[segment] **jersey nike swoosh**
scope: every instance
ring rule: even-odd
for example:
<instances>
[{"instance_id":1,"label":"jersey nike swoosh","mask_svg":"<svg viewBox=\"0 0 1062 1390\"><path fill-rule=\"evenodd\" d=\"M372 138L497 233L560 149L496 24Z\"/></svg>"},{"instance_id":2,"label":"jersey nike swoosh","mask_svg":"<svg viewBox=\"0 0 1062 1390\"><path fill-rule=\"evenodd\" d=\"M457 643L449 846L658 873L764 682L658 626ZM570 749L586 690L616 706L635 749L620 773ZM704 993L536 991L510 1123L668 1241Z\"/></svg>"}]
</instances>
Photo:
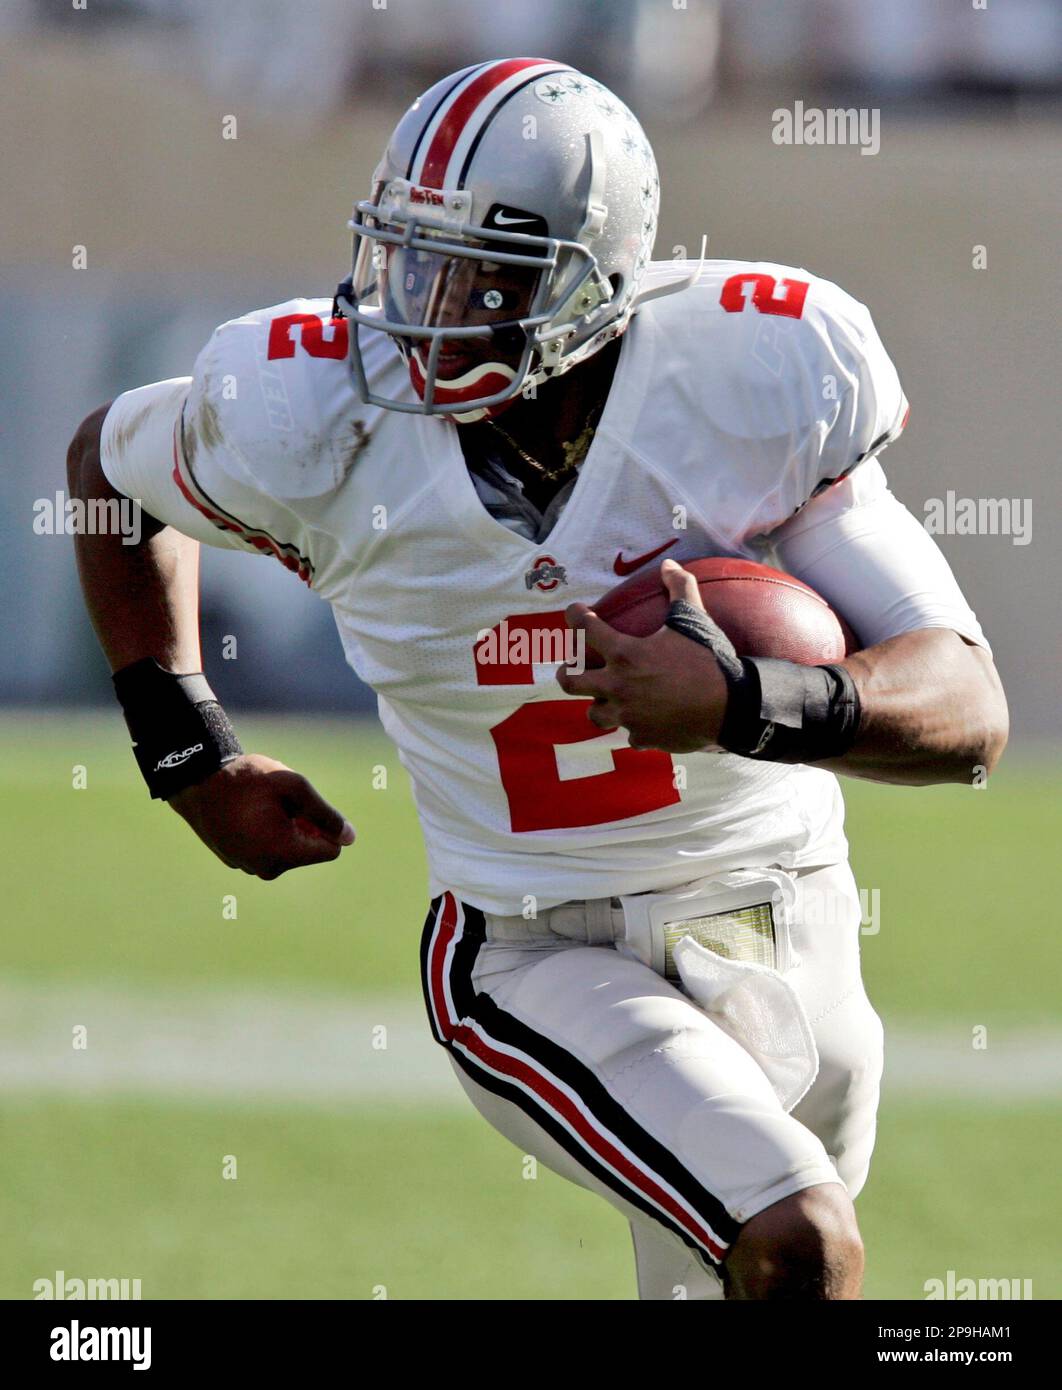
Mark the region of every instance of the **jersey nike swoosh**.
<instances>
[{"instance_id":1,"label":"jersey nike swoosh","mask_svg":"<svg viewBox=\"0 0 1062 1390\"><path fill-rule=\"evenodd\" d=\"M617 553L614 564L614 570L617 575L627 576L677 543L677 537L652 550L629 561L623 559L622 552Z\"/></svg>"}]
</instances>

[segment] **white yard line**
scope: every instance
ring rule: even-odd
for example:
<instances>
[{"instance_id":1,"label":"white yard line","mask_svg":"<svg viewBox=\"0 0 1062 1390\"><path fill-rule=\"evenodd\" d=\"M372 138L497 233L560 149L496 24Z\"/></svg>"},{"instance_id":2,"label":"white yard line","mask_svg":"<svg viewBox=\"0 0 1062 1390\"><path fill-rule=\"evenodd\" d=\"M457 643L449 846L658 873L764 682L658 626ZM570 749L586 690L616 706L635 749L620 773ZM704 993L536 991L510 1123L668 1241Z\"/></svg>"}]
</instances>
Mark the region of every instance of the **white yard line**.
<instances>
[{"instance_id":1,"label":"white yard line","mask_svg":"<svg viewBox=\"0 0 1062 1390\"><path fill-rule=\"evenodd\" d=\"M209 990L168 993L0 982L0 1092L115 1094L330 1104L365 1101L458 1104L464 1097L443 1050L431 1039L424 1009L408 999L349 1000L333 995ZM76 1050L73 1031L83 1025L88 1046Z\"/></svg>"},{"instance_id":2,"label":"white yard line","mask_svg":"<svg viewBox=\"0 0 1062 1390\"><path fill-rule=\"evenodd\" d=\"M313 1104L332 1107L346 1103L468 1105L442 1049L431 1039L423 1007L407 998L350 999L308 991L281 993L209 989L162 993L86 986L0 981L0 1092L8 1094L157 1097ZM1062 1095L1062 1030L1046 1029L1007 1034L989 1029L986 1049L974 1049L969 1026L917 1028L886 1023L886 1097L984 1098L1000 1104ZM87 1047L74 1047L76 1029L84 1028Z\"/></svg>"},{"instance_id":3,"label":"white yard line","mask_svg":"<svg viewBox=\"0 0 1062 1390\"><path fill-rule=\"evenodd\" d=\"M943 1099L982 1098L1000 1103L1062 1098L1062 1028L1046 1027L1016 1031L988 1028L985 1047L974 1048L971 1026L958 1024L948 1030L936 1024L921 1030L905 1025L891 1026L885 1021L885 1096L936 1096Z\"/></svg>"}]
</instances>

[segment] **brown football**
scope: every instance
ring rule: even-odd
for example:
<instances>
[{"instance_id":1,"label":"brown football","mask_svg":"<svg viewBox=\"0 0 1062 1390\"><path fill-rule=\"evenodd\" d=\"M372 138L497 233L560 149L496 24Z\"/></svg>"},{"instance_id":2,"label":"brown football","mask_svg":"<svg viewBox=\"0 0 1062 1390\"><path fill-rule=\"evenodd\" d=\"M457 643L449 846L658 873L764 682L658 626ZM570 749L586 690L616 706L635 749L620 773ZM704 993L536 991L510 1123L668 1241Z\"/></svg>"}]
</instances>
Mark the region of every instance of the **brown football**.
<instances>
[{"instance_id":1,"label":"brown football","mask_svg":"<svg viewBox=\"0 0 1062 1390\"><path fill-rule=\"evenodd\" d=\"M848 625L821 596L802 581L770 567L741 559L705 558L681 562L697 579L703 606L733 642L738 655L773 657L809 665L836 662L860 646ZM671 601L660 579L659 565L610 589L593 608L600 617L622 633L645 637L662 627ZM597 652L587 649L587 666L601 665Z\"/></svg>"}]
</instances>

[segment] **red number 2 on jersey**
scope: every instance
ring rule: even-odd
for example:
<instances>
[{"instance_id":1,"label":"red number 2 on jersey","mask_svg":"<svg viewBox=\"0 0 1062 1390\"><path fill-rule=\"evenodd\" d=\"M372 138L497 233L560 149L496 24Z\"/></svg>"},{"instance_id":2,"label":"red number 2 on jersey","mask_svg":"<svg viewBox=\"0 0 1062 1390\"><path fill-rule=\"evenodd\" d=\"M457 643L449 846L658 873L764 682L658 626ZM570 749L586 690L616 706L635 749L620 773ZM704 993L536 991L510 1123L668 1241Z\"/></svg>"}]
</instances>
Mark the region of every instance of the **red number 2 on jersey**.
<instances>
[{"instance_id":1,"label":"red number 2 on jersey","mask_svg":"<svg viewBox=\"0 0 1062 1390\"><path fill-rule=\"evenodd\" d=\"M490 730L496 747L501 781L507 796L513 833L596 825L642 815L680 801L670 754L657 750L613 749L611 755L614 766L610 771L564 780L559 775L556 747L603 737L606 733L589 722L586 712L592 700L566 698L526 702ZM486 639L478 641L474 652L478 685L533 685L534 673L530 660L488 664L482 659L488 650ZM561 633L568 631L563 612L511 616L504 620L508 634ZM499 650L500 623L492 634Z\"/></svg>"},{"instance_id":2,"label":"red number 2 on jersey","mask_svg":"<svg viewBox=\"0 0 1062 1390\"><path fill-rule=\"evenodd\" d=\"M348 355L348 327L345 318L333 318L329 325L331 336L325 337L324 330L325 326L319 316L306 313L297 313L271 320L267 353L268 361L295 357L296 337L304 350L312 357L342 360Z\"/></svg>"},{"instance_id":3,"label":"red number 2 on jersey","mask_svg":"<svg viewBox=\"0 0 1062 1390\"><path fill-rule=\"evenodd\" d=\"M720 303L727 312L743 312L746 306L746 287L751 285L752 291L748 298L759 313L801 318L810 283L785 278L779 283L771 276L765 273L751 274L738 273L725 281L720 294Z\"/></svg>"}]
</instances>

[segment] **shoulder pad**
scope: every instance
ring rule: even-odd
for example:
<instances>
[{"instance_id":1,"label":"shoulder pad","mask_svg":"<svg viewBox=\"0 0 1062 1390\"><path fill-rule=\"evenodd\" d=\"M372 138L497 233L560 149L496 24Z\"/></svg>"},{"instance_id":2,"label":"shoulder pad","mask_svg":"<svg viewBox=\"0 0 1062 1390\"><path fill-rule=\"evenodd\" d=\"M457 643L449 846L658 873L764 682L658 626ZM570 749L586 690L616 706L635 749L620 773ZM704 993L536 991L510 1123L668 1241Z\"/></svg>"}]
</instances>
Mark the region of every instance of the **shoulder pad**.
<instances>
[{"instance_id":1,"label":"shoulder pad","mask_svg":"<svg viewBox=\"0 0 1062 1390\"><path fill-rule=\"evenodd\" d=\"M349 366L347 320L332 318L330 299L295 299L230 321L218 327L197 359L183 420L184 449L190 465L204 452L221 456L219 464L258 490L279 498L306 498L327 494L340 485L367 446L381 411L360 401ZM366 346L374 371L404 373L400 355L385 334L375 334Z\"/></svg>"},{"instance_id":2,"label":"shoulder pad","mask_svg":"<svg viewBox=\"0 0 1062 1390\"><path fill-rule=\"evenodd\" d=\"M663 337L669 373L688 372L690 407L719 436L756 443L774 459L762 478L766 486L772 471L778 487L778 506L789 509L777 521L799 509L821 486L844 476L899 435L909 410L895 369L882 344L867 308L838 286L803 269L771 262L706 261L696 283L686 290L650 303L645 308Z\"/></svg>"}]
</instances>

